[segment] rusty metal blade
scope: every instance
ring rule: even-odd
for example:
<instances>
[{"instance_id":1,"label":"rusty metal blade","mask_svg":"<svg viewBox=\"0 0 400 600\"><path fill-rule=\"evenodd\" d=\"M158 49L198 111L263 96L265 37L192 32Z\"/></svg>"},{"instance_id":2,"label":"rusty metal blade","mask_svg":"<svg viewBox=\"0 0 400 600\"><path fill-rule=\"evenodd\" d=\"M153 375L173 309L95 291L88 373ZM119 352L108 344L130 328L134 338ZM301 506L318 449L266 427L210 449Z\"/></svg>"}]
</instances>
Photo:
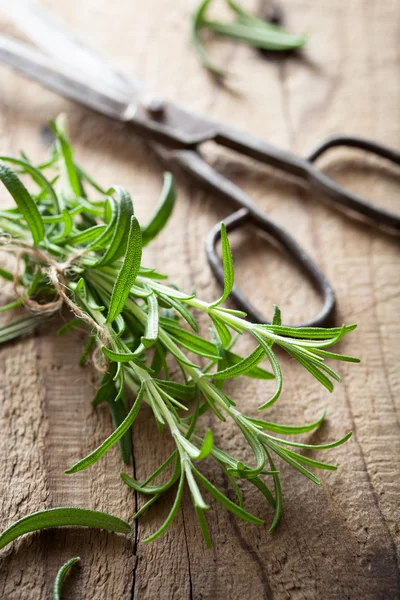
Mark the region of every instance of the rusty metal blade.
<instances>
[{"instance_id":1,"label":"rusty metal blade","mask_svg":"<svg viewBox=\"0 0 400 600\"><path fill-rule=\"evenodd\" d=\"M53 14L37 2L29 0L0 0L0 9L9 16L23 33L28 36L37 47L45 51L48 55L64 64L72 66L83 76L88 77L93 81L101 81L103 85L124 94L131 99L137 94L142 94L142 89L139 83L129 77L120 70L107 58L81 40L72 32Z\"/></svg>"},{"instance_id":2,"label":"rusty metal blade","mask_svg":"<svg viewBox=\"0 0 400 600\"><path fill-rule=\"evenodd\" d=\"M87 81L86 77L80 76L75 69L65 64L55 61L29 46L6 36L0 35L0 60L26 76L39 82L57 93L114 119L122 121L130 120L136 109L136 103L128 102L125 95L120 94L102 85L98 87L91 81Z\"/></svg>"}]
</instances>

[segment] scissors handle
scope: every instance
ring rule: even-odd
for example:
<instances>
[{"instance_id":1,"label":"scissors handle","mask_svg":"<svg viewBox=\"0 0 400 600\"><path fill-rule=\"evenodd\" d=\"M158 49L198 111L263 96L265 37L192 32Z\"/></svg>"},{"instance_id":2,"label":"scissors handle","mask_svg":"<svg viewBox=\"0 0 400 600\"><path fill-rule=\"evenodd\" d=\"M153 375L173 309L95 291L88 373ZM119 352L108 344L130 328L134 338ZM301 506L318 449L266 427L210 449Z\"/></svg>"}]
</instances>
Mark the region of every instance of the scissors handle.
<instances>
[{"instance_id":1,"label":"scissors handle","mask_svg":"<svg viewBox=\"0 0 400 600\"><path fill-rule=\"evenodd\" d=\"M159 146L156 151L170 164L176 164L198 180L205 187L236 206L238 210L224 221L228 231L232 231L247 224L252 224L279 243L280 247L299 265L313 286L323 298L323 308L312 320L296 326L325 326L332 323L335 307L335 296L332 286L318 266L288 233L260 210L242 190L208 165L196 150L167 150ZM400 232L400 217L394 214L374 206L336 183L313 166L313 162L328 150L340 146L358 148L375 154L396 164L400 164L400 152L382 145L359 137L341 136L332 137L321 142L305 160L288 152L276 149L259 139L247 134L238 134L235 129L227 128L227 132L222 137L220 133L214 138L216 142L307 180L312 188L322 191L330 199L396 232ZM216 248L220 235L220 222L211 230L206 243L206 251L209 264L218 281L223 284L223 267ZM238 306L247 313L250 319L259 322L270 322L245 296L238 287L234 286L231 296Z\"/></svg>"},{"instance_id":2,"label":"scissors handle","mask_svg":"<svg viewBox=\"0 0 400 600\"><path fill-rule=\"evenodd\" d=\"M221 125L215 141L240 153L299 177L307 182L311 188L321 193L330 200L357 214L372 220L375 224L386 227L395 233L400 233L400 216L375 205L337 183L315 167L313 163L324 153L331 148L342 146L356 148L366 151L388 160L396 165L400 165L400 152L394 149L360 137L340 136L331 137L321 142L308 157L304 159L290 152L276 148L257 137L225 125Z\"/></svg>"},{"instance_id":3,"label":"scissors handle","mask_svg":"<svg viewBox=\"0 0 400 600\"><path fill-rule=\"evenodd\" d=\"M207 164L198 152L186 150L176 150L168 152L158 146L157 151L170 167L178 166L197 180L207 189L221 198L236 205L240 209L223 220L228 232L249 224L266 233L269 239L278 242L281 251L290 257L301 269L323 300L323 308L314 318L307 322L296 325L300 327L309 326L326 326L332 324L335 307L335 295L332 287L320 268L291 235L265 214L256 206L245 192ZM216 247L220 237L220 222L209 233L206 244L206 251L209 264L218 281L223 284L224 276L223 267L217 252ZM236 285L231 292L231 297L239 308L245 311L250 319L255 322L270 323L270 319L257 310Z\"/></svg>"},{"instance_id":4,"label":"scissors handle","mask_svg":"<svg viewBox=\"0 0 400 600\"><path fill-rule=\"evenodd\" d=\"M337 184L322 173L313 168L312 163L330 149L341 146L365 150L390 161L395 164L400 164L400 155L398 151L364 138L340 135L328 138L319 143L305 160L284 151L278 151L263 143L251 146L251 156L302 177L306 176L314 188L321 189L330 198L364 215L383 225L390 227L392 231L400 232L400 218L396 215L375 207ZM222 181L221 176L214 171L210 173L198 160L197 175L207 176L214 182L213 191L223 188L225 197L237 204L246 206L228 217L225 222L228 231L232 231L248 223L252 223L278 241L282 247L290 254L303 269L314 286L323 298L324 304L320 313L305 325L310 326L325 326L331 324L335 307L335 297L332 287L319 268L290 235L255 207L247 195L229 181ZM209 233L206 244L207 257L211 268L218 281L223 285L223 267L217 252L217 244L220 238L220 222ZM231 297L254 321L263 322L268 321L249 301L235 285ZM229 146L238 150L237 144ZM193 167L195 161L192 157L190 161ZM246 139L246 143L255 141Z\"/></svg>"},{"instance_id":5,"label":"scissors handle","mask_svg":"<svg viewBox=\"0 0 400 600\"><path fill-rule=\"evenodd\" d=\"M400 165L400 152L397 150L371 140L357 136L336 135L328 137L321 141L306 158L310 162L314 162L329 149L342 146L345 147L355 148L367 151L387 160L395 164Z\"/></svg>"}]
</instances>

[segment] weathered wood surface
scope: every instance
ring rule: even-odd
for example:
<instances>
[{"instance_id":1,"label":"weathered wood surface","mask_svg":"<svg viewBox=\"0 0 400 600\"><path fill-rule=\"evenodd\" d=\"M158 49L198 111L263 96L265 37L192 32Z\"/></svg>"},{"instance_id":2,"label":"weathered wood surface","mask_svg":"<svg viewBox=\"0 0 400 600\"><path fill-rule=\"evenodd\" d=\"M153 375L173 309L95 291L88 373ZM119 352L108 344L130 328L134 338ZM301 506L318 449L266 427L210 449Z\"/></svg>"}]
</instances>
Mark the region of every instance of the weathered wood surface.
<instances>
[{"instance_id":1,"label":"weathered wood surface","mask_svg":"<svg viewBox=\"0 0 400 600\"><path fill-rule=\"evenodd\" d=\"M65 599L244 599L395 599L400 591L398 558L400 478L399 406L400 402L400 285L398 240L338 213L304 189L273 173L221 152L211 158L223 172L246 189L258 203L291 231L323 268L336 289L339 308L336 322L358 322L360 328L342 344L342 351L361 355L362 365L341 366L343 381L331 397L296 364L282 356L286 388L280 402L269 412L276 421L299 422L313 419L326 406L329 419L316 439L334 439L352 428L354 436L344 448L325 452L327 460L341 465L339 472L325 474L319 489L283 466L284 517L275 534L267 532L271 513L260 496L246 494L249 508L266 519L266 526L258 528L239 522L215 504L209 514L214 548L204 550L188 496L173 527L163 538L148 546L141 543L167 512L171 497L139 521L130 538L100 532L52 531L28 536L0 555L0 597L9 600L49 598L55 573L64 560L79 554L83 562L65 586ZM188 43L190 5L184 0L142 2L93 0L49 1L45 3L78 32L158 92L224 119L284 147L305 154L319 138L335 132L356 133L400 147L400 95L399 62L400 4L395 0L284 1L286 23L294 30L311 32L305 60L265 61L248 48L222 43L215 54L234 74L234 94L213 84L199 66ZM64 468L96 446L111 430L106 409L93 410L90 403L96 377L90 368L82 369L75 362L83 343L82 333L59 339L54 336L58 323L56 318L34 336L0 349L0 527L34 510L57 505L89 506L129 518L135 509L135 498L118 479L121 464L116 447L89 471L72 476L63 475ZM0 153L15 154L22 148L33 156L46 156L40 132L47 119L65 110L79 160L105 184L125 184L132 192L138 216L144 220L152 212L161 184L162 169L141 143L120 126L61 99L1 67L0 72ZM148 263L159 267L188 290L195 283L199 293L211 300L218 292L203 255L204 238L211 225L230 211L192 184L181 182L174 220L147 252ZM252 235L235 236L233 244L238 278L267 312L276 301L289 321L313 315L320 301L298 273L263 241ZM336 153L326 165L343 182L375 201L398 210L399 176L364 161L363 155L343 155L339 166ZM160 438L145 409L134 429L135 476L142 479L165 454L169 440ZM232 390L244 409L253 413L266 392L263 384L238 381ZM234 430L214 423L217 443L240 452L244 443ZM0 27L13 30L4 18Z\"/></svg>"}]
</instances>

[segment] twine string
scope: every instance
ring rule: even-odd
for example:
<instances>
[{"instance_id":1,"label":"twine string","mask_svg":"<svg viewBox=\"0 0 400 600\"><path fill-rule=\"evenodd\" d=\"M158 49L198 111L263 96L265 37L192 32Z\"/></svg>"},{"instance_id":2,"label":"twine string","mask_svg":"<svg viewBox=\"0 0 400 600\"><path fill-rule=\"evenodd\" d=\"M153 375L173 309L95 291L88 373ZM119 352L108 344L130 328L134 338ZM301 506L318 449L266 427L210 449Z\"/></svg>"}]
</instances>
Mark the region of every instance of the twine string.
<instances>
[{"instance_id":1,"label":"twine string","mask_svg":"<svg viewBox=\"0 0 400 600\"><path fill-rule=\"evenodd\" d=\"M13 279L13 286L15 293L22 301L27 310L37 315L50 315L60 310L64 303L68 306L74 315L88 324L91 328L97 332L100 341L103 346L107 346L109 339L107 331L88 314L77 305L66 292L66 280L64 274L85 251L80 251L70 256L66 262L59 263L41 249L31 245L30 243L24 240L16 239L6 236L0 236L0 245L3 250L11 252L15 255L17 262ZM56 292L56 297L53 301L42 304L38 302L34 299L20 293L18 287L20 282L22 255L27 254L33 257L40 263L47 265L43 271L49 278ZM107 370L107 362L99 346L93 354L93 361L97 370L103 372Z\"/></svg>"}]
</instances>

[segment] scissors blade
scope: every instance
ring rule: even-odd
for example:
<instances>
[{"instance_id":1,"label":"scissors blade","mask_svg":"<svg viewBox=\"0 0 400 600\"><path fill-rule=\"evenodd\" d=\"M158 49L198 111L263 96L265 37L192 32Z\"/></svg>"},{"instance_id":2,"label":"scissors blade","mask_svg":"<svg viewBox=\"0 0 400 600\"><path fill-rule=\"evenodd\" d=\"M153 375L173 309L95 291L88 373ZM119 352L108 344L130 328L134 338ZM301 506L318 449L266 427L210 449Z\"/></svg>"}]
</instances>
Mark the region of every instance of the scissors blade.
<instances>
[{"instance_id":1,"label":"scissors blade","mask_svg":"<svg viewBox=\"0 0 400 600\"><path fill-rule=\"evenodd\" d=\"M54 15L38 3L27 0L0 0L0 8L11 18L21 31L25 33L37 46L46 52L54 59L74 67L94 81L101 80L103 84L132 98L136 94L142 93L142 89L139 83L130 78L116 67L109 59L83 42L72 32Z\"/></svg>"},{"instance_id":2,"label":"scissors blade","mask_svg":"<svg viewBox=\"0 0 400 600\"><path fill-rule=\"evenodd\" d=\"M0 60L28 77L41 83L55 92L119 121L126 121L130 119L136 109L136 103L130 103L125 96L107 87L102 87L100 91L92 81L88 81L86 77L79 75L76 70L65 64L53 60L26 44L14 40L0 34Z\"/></svg>"},{"instance_id":3,"label":"scissors blade","mask_svg":"<svg viewBox=\"0 0 400 600\"><path fill-rule=\"evenodd\" d=\"M46 10L28 0L14 0L13 4L5 0L0 0L0 6L23 30L40 47L51 54L51 58L30 46L0 35L0 60L29 77L34 79L62 95L117 120L128 122L141 135L149 139L175 147L194 147L201 142L214 137L216 126L208 117L197 115L151 94L145 94L139 84L113 66L111 62L80 40ZM162 106L162 119L152 118L149 113L153 108L153 100L157 106Z\"/></svg>"}]
</instances>

